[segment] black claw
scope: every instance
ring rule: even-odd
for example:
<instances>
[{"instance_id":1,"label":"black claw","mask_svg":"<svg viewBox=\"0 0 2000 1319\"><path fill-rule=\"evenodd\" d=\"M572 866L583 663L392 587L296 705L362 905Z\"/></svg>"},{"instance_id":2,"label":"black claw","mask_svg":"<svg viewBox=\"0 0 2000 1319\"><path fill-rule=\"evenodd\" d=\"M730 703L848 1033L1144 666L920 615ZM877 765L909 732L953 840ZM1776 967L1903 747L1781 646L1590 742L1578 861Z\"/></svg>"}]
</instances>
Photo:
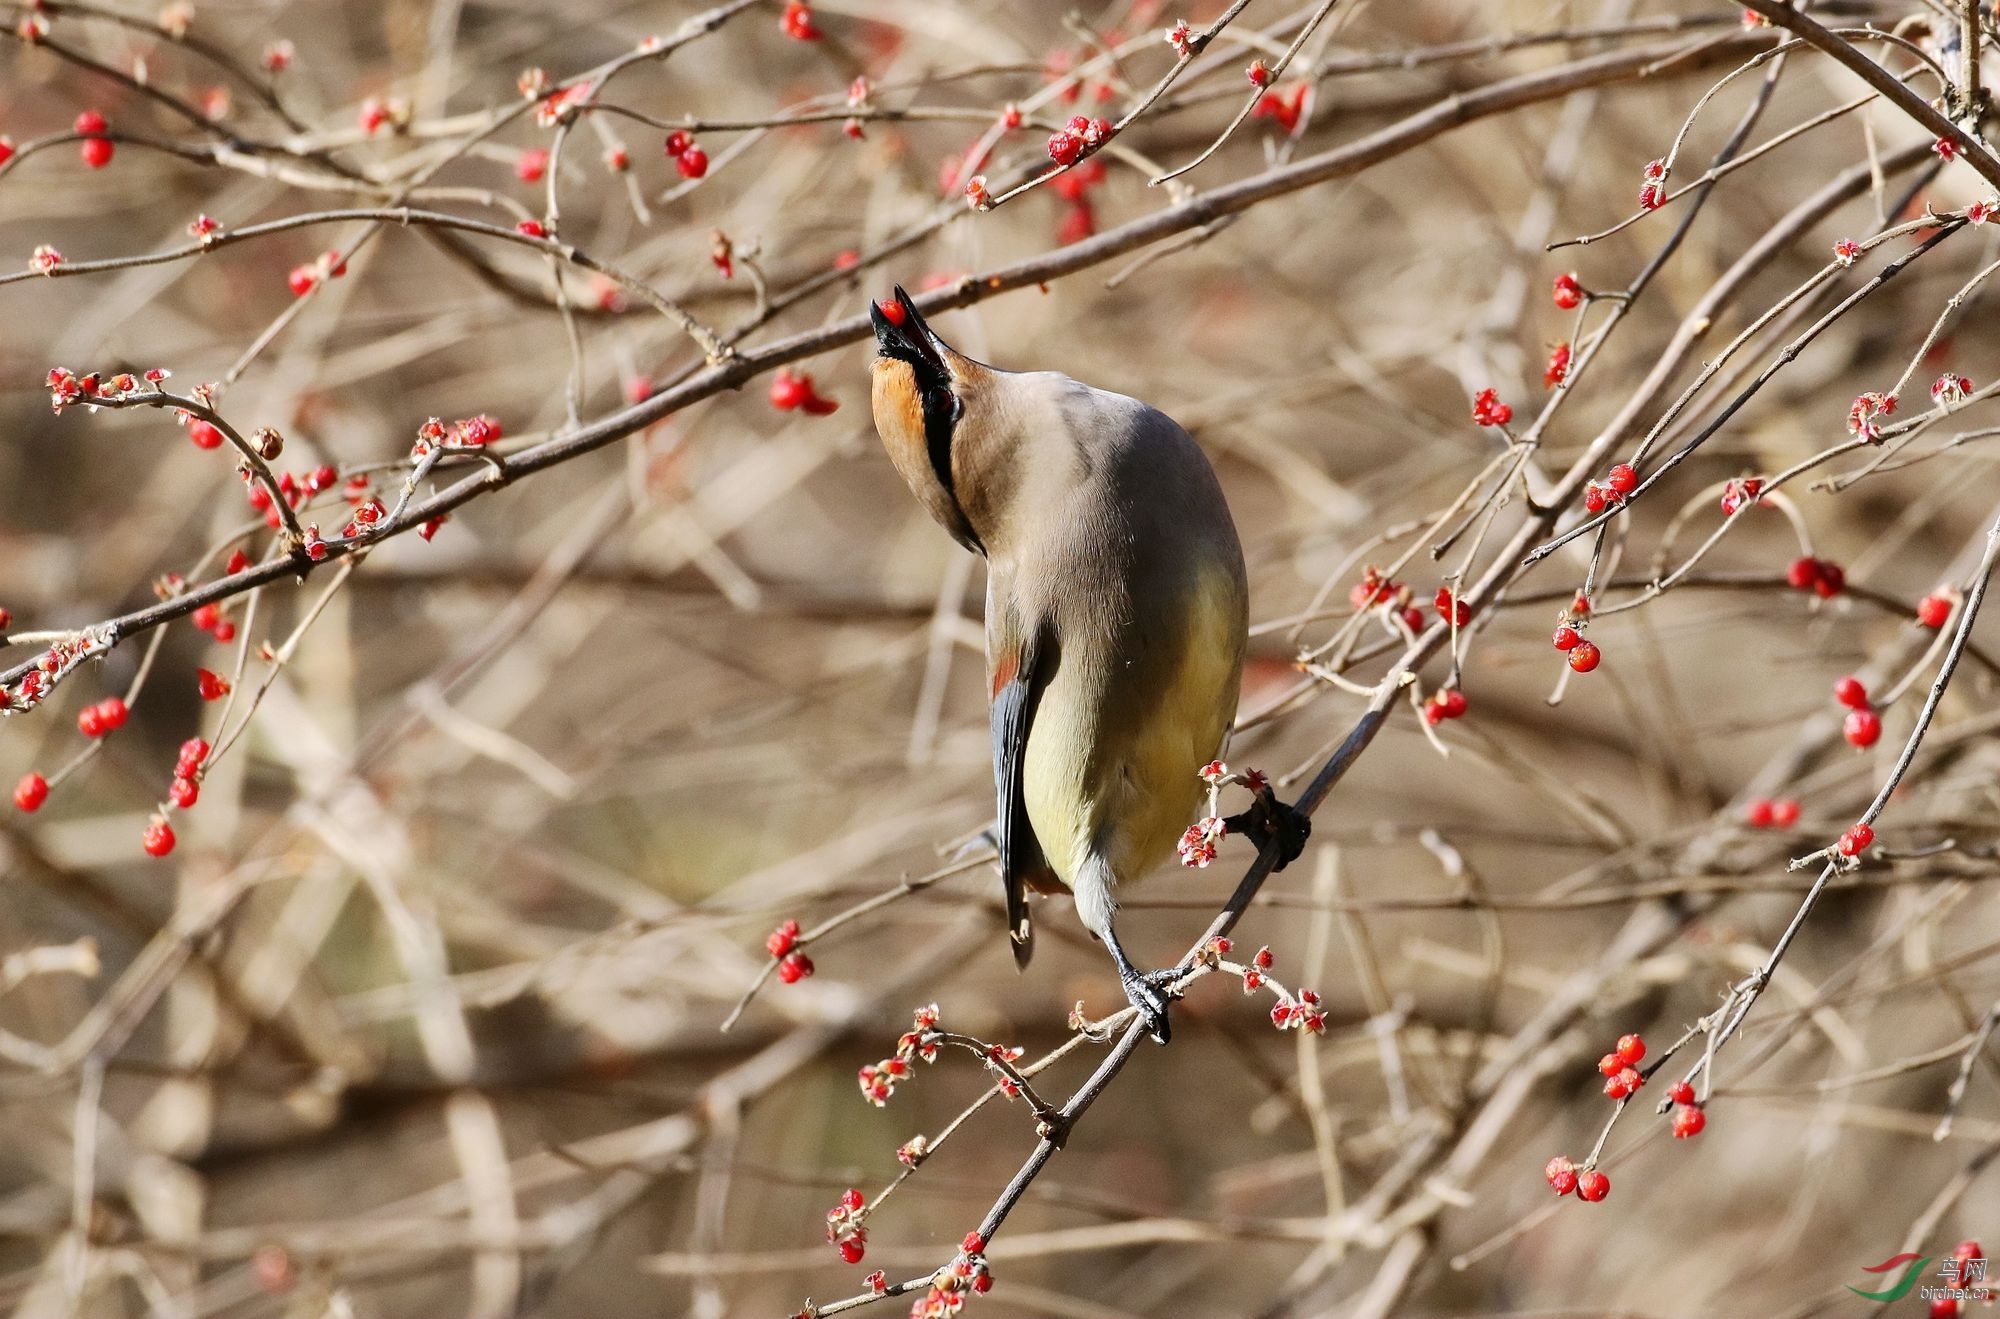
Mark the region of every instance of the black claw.
<instances>
[{"instance_id":1,"label":"black claw","mask_svg":"<svg viewBox=\"0 0 2000 1319\"><path fill-rule=\"evenodd\" d=\"M1168 973L1157 972L1152 975L1128 974L1121 973L1121 981L1128 999L1138 1012L1154 1042L1164 1045L1169 1042L1171 1031L1168 1015L1169 1001L1165 993L1153 983L1155 978Z\"/></svg>"}]
</instances>

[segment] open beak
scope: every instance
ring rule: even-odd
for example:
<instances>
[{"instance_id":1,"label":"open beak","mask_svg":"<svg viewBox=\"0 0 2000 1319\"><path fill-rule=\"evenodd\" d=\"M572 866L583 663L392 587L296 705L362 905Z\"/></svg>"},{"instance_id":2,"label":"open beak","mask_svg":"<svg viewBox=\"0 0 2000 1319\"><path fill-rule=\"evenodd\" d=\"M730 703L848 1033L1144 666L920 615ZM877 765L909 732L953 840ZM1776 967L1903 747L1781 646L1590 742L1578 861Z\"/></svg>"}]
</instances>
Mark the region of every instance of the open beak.
<instances>
[{"instance_id":1,"label":"open beak","mask_svg":"<svg viewBox=\"0 0 2000 1319\"><path fill-rule=\"evenodd\" d=\"M949 386L950 374L944 355L949 349L932 331L905 290L898 284L891 300L871 303L871 317L880 356L909 362L924 386Z\"/></svg>"}]
</instances>

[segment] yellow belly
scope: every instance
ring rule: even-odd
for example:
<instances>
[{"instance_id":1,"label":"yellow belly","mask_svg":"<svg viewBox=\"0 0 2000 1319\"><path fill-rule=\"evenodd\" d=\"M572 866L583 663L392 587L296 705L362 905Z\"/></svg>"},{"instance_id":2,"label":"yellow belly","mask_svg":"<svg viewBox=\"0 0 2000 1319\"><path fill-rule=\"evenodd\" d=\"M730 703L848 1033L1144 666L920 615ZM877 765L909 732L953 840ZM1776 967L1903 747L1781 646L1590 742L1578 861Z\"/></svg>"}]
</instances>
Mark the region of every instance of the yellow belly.
<instances>
[{"instance_id":1,"label":"yellow belly","mask_svg":"<svg viewBox=\"0 0 2000 1319\"><path fill-rule=\"evenodd\" d=\"M1041 698L1026 747L1023 790L1029 819L1047 860L1068 887L1093 850L1103 857L1121 883L1136 880L1163 861L1194 816L1206 790L1198 770L1216 755L1238 699L1243 645L1242 606L1227 578L1202 579L1186 603L1187 618L1179 651L1146 682L1129 673L1095 671L1069 654Z\"/></svg>"}]
</instances>

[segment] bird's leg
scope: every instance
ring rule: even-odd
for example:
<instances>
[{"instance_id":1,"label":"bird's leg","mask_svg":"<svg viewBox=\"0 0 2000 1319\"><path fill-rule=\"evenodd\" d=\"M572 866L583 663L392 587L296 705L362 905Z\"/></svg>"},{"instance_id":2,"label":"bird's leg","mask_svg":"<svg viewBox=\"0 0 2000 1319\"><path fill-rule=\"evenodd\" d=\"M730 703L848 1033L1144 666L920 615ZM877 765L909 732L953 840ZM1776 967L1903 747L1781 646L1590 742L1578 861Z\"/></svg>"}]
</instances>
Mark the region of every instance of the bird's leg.
<instances>
[{"instance_id":1,"label":"bird's leg","mask_svg":"<svg viewBox=\"0 0 2000 1319\"><path fill-rule=\"evenodd\" d=\"M1255 799L1250 809L1237 815L1226 817L1223 824L1231 831L1241 833L1253 843L1260 852L1275 839L1279 847L1274 870L1282 870L1301 853L1311 831L1311 819L1295 807L1278 800L1267 784L1255 788Z\"/></svg>"},{"instance_id":2,"label":"bird's leg","mask_svg":"<svg viewBox=\"0 0 2000 1319\"><path fill-rule=\"evenodd\" d=\"M1100 934L1114 962L1123 988L1130 1002L1138 1012L1152 1038L1161 1045L1168 1043L1171 1031L1168 1016L1169 1000L1159 984L1173 975L1171 968L1149 974L1140 972L1130 960L1116 936L1110 920L1106 920Z\"/></svg>"}]
</instances>

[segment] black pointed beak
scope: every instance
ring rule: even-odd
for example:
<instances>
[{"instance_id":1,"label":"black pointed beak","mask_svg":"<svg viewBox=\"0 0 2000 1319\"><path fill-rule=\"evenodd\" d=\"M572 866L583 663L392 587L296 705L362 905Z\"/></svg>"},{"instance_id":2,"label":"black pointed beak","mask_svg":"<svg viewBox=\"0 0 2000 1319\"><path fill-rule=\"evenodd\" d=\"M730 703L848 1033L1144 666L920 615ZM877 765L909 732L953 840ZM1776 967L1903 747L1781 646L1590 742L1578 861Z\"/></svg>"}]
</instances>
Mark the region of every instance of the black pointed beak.
<instances>
[{"instance_id":1,"label":"black pointed beak","mask_svg":"<svg viewBox=\"0 0 2000 1319\"><path fill-rule=\"evenodd\" d=\"M928 326L905 290L898 284L891 299L871 304L871 320L877 340L879 356L910 362L923 386L949 385L950 374L944 355L947 347Z\"/></svg>"}]
</instances>

